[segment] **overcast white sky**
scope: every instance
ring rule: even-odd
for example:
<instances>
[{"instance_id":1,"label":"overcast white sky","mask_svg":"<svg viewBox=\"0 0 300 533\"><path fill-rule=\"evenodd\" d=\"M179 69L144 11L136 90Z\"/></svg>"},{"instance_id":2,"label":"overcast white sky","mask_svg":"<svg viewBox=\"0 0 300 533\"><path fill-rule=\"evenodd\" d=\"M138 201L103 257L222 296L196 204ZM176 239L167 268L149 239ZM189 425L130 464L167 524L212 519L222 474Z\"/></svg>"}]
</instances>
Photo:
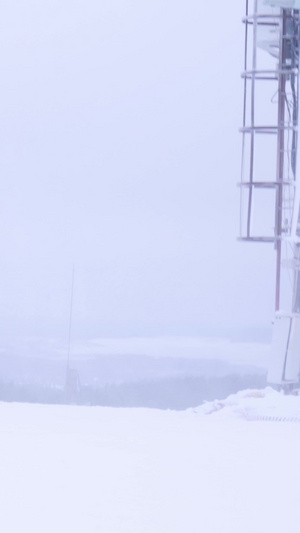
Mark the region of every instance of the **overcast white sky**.
<instances>
[{"instance_id":1,"label":"overcast white sky","mask_svg":"<svg viewBox=\"0 0 300 533\"><path fill-rule=\"evenodd\" d=\"M241 140L238 130L242 119L243 28L240 20L244 11L244 1L205 3L196 0L150 0L29 0L22 2L3 0L1 4L0 31L1 93L0 148L1 183L0 206L0 336L11 334L63 336L67 331L72 268L75 263L75 281L73 335L104 336L200 335L207 329L213 331L257 326L268 328L273 316L275 259L271 245L250 245L237 242L239 219L239 193L236 183L240 180Z\"/></svg>"}]
</instances>

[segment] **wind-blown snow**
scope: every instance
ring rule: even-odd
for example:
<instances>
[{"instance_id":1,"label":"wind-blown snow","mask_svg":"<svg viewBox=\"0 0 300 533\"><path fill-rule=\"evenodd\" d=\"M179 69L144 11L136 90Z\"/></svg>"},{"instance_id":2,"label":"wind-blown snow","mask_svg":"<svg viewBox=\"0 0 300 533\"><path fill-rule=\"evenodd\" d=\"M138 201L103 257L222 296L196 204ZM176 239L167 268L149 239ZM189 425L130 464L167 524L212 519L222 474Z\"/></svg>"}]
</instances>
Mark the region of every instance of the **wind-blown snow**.
<instances>
[{"instance_id":1,"label":"wind-blown snow","mask_svg":"<svg viewBox=\"0 0 300 533\"><path fill-rule=\"evenodd\" d=\"M205 414L213 414L217 413L227 417L235 417L244 418L248 420L288 421L293 422L300 422L300 401L299 396L288 395L283 397L283 393L275 391L270 386L263 390L250 390L242 391L236 394L230 395L226 400L216 400L212 402L208 402L199 408L192 411Z\"/></svg>"},{"instance_id":2,"label":"wind-blown snow","mask_svg":"<svg viewBox=\"0 0 300 533\"><path fill-rule=\"evenodd\" d=\"M0 403L1 430L0 481L0 517L2 529L6 533L28 532L33 533L87 532L92 533L255 533L278 532L299 533L300 455L300 424L291 422L249 421L249 414L284 413L286 418L299 416L300 397L286 397L267 388L266 391L247 391L230 397L224 402L212 402L198 409L178 412L143 409L118 409L97 407L47 406Z\"/></svg>"}]
</instances>

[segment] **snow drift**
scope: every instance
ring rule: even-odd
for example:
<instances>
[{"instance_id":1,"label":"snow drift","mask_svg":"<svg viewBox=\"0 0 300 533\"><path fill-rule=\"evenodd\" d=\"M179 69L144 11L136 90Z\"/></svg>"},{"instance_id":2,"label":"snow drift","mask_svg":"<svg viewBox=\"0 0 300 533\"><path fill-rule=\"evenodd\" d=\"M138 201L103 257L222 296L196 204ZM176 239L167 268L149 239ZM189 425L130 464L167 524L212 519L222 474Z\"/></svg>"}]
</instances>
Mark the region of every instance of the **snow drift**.
<instances>
[{"instance_id":1,"label":"snow drift","mask_svg":"<svg viewBox=\"0 0 300 533\"><path fill-rule=\"evenodd\" d=\"M198 409L181 412L141 409L15 404L0 403L1 430L0 481L0 519L4 533L48 533L68 531L72 532L107 533L200 533L264 533L299 532L300 457L299 453L300 424L287 422L248 421L250 415L260 416L271 411L275 416L282 414L292 417L299 417L299 398L285 397L268 388L264 391L247 391L233 396L222 402L212 402Z\"/></svg>"}]
</instances>

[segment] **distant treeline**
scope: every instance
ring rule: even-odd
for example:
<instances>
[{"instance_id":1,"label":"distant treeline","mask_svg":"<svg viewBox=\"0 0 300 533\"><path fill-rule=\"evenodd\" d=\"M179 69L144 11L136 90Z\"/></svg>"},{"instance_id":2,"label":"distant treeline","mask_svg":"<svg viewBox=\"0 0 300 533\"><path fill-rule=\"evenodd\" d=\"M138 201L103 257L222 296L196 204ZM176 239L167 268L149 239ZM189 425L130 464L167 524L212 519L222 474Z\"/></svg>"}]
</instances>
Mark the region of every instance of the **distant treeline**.
<instances>
[{"instance_id":1,"label":"distant treeline","mask_svg":"<svg viewBox=\"0 0 300 533\"><path fill-rule=\"evenodd\" d=\"M71 398L67 398L65 391L61 388L34 384L6 383L0 382L0 401L48 404L64 404L69 403L81 405L122 407L146 407L164 409L182 410L200 405L205 401L210 401L216 399L224 399L229 395L248 388L263 388L267 385L265 376L257 375L239 375L233 374L220 377L190 377L170 378L129 383L111 384L101 387L84 386Z\"/></svg>"}]
</instances>

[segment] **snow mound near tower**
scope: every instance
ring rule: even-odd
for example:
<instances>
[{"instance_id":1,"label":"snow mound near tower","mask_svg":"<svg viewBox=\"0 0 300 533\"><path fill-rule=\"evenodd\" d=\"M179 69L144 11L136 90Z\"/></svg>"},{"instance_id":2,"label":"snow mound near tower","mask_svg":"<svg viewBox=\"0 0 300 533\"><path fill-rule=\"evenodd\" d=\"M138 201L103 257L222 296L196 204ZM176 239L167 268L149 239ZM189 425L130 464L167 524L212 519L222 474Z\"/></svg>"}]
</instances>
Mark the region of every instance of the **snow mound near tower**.
<instances>
[{"instance_id":1,"label":"snow mound near tower","mask_svg":"<svg viewBox=\"0 0 300 533\"><path fill-rule=\"evenodd\" d=\"M260 420L271 421L294 422L300 423L300 396L286 395L271 388L272 387L268 387L262 390L245 390L229 396L224 400L215 400L211 402L207 402L203 405L194 411L200 414L208 415L212 415L220 417L243 418L247 420Z\"/></svg>"}]
</instances>

